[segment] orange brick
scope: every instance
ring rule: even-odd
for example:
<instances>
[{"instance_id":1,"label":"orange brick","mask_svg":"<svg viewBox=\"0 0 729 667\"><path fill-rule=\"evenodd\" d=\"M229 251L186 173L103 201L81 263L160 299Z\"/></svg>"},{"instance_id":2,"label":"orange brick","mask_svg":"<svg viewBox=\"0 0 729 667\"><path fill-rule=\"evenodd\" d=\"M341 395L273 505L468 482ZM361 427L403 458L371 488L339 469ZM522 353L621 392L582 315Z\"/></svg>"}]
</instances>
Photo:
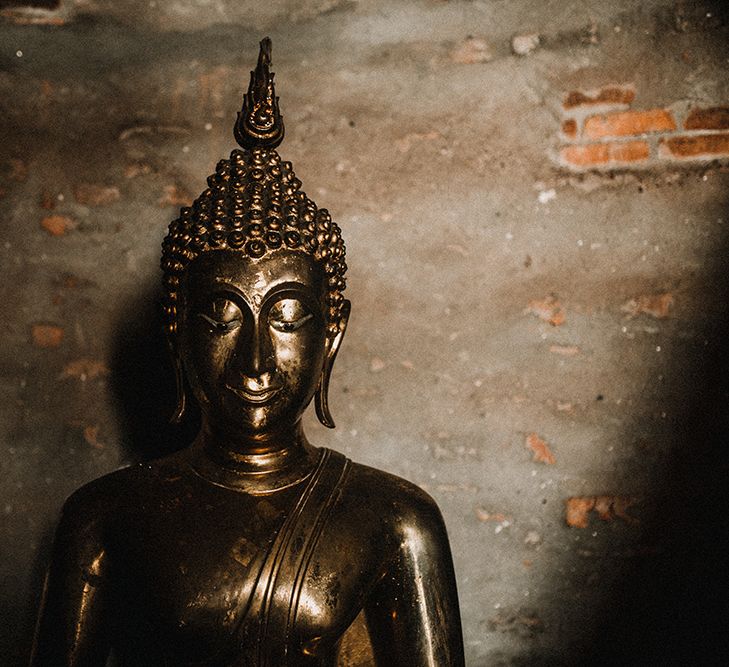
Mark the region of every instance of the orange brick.
<instances>
[{"instance_id":1,"label":"orange brick","mask_svg":"<svg viewBox=\"0 0 729 667\"><path fill-rule=\"evenodd\" d=\"M56 200L51 193L47 191L43 191L40 197L39 204L42 209L47 210L53 210L56 204Z\"/></svg>"},{"instance_id":2,"label":"orange brick","mask_svg":"<svg viewBox=\"0 0 729 667\"><path fill-rule=\"evenodd\" d=\"M42 219L40 224L51 236L63 236L70 230L76 228L76 223L71 219L65 216L57 215L50 215Z\"/></svg>"},{"instance_id":3,"label":"orange brick","mask_svg":"<svg viewBox=\"0 0 729 667\"><path fill-rule=\"evenodd\" d=\"M704 109L692 109L684 124L685 129L694 130L725 130L729 129L729 107L715 107Z\"/></svg>"},{"instance_id":4,"label":"orange brick","mask_svg":"<svg viewBox=\"0 0 729 667\"><path fill-rule=\"evenodd\" d=\"M715 133L714 134L687 136L681 136L664 139L661 143L661 152L663 156L679 159L716 158L729 156L729 133Z\"/></svg>"},{"instance_id":5,"label":"orange brick","mask_svg":"<svg viewBox=\"0 0 729 667\"><path fill-rule=\"evenodd\" d=\"M589 168L589 167L623 163L632 163L647 159L650 152L649 145L644 141L635 140L624 142L596 143L580 146L568 146L561 149L561 160L573 167Z\"/></svg>"},{"instance_id":6,"label":"orange brick","mask_svg":"<svg viewBox=\"0 0 729 667\"><path fill-rule=\"evenodd\" d=\"M51 324L34 324L31 328L31 336L34 345L41 348L55 348L60 346L64 336L64 329L59 326Z\"/></svg>"},{"instance_id":7,"label":"orange brick","mask_svg":"<svg viewBox=\"0 0 729 667\"><path fill-rule=\"evenodd\" d=\"M611 85L603 88L596 92L586 93L579 91L572 91L565 96L563 104L564 109L569 109L580 106L591 106L603 104L624 105L629 105L635 99L635 91L630 87Z\"/></svg>"},{"instance_id":8,"label":"orange brick","mask_svg":"<svg viewBox=\"0 0 729 667\"><path fill-rule=\"evenodd\" d=\"M114 186L106 186L95 184L82 183L74 187L73 191L74 197L78 203L88 206L101 206L110 204L120 199L120 192L118 188Z\"/></svg>"},{"instance_id":9,"label":"orange brick","mask_svg":"<svg viewBox=\"0 0 729 667\"><path fill-rule=\"evenodd\" d=\"M663 109L655 109L646 111L631 111L593 116L587 119L584 126L584 133L588 138L597 139L608 137L616 137L638 135L657 132L672 131L676 129L675 121L671 112Z\"/></svg>"},{"instance_id":10,"label":"orange brick","mask_svg":"<svg viewBox=\"0 0 729 667\"><path fill-rule=\"evenodd\" d=\"M552 465L556 463L556 459L547 442L541 438L535 433L531 433L527 435L525 443L527 448L531 450L533 454L533 461Z\"/></svg>"},{"instance_id":11,"label":"orange brick","mask_svg":"<svg viewBox=\"0 0 729 667\"><path fill-rule=\"evenodd\" d=\"M602 521L612 521L617 518L629 524L634 525L638 524L638 520L626 511L631 507L641 501L637 498L630 496L606 495L596 496L570 497L566 499L566 512L565 517L567 525L574 528L587 528L589 524L589 515L594 510Z\"/></svg>"},{"instance_id":12,"label":"orange brick","mask_svg":"<svg viewBox=\"0 0 729 667\"><path fill-rule=\"evenodd\" d=\"M587 528L589 521L589 513L595 508L595 497L571 497L566 500L566 522L570 527L581 528Z\"/></svg>"},{"instance_id":13,"label":"orange brick","mask_svg":"<svg viewBox=\"0 0 729 667\"><path fill-rule=\"evenodd\" d=\"M165 185L162 197L158 200L158 204L162 207L169 206L173 206L177 207L182 206L190 206L192 202L193 198L189 193L182 188L176 185Z\"/></svg>"},{"instance_id":14,"label":"orange brick","mask_svg":"<svg viewBox=\"0 0 729 667\"><path fill-rule=\"evenodd\" d=\"M627 313L628 317L633 318L641 314L645 314L658 319L663 319L669 316L669 313L674 303L674 299L671 293L666 293L643 295L630 299L621 307L621 311Z\"/></svg>"},{"instance_id":15,"label":"orange brick","mask_svg":"<svg viewBox=\"0 0 729 667\"><path fill-rule=\"evenodd\" d=\"M573 119L568 119L563 121L561 129L564 136L570 139L574 139L577 134L577 122Z\"/></svg>"}]
</instances>

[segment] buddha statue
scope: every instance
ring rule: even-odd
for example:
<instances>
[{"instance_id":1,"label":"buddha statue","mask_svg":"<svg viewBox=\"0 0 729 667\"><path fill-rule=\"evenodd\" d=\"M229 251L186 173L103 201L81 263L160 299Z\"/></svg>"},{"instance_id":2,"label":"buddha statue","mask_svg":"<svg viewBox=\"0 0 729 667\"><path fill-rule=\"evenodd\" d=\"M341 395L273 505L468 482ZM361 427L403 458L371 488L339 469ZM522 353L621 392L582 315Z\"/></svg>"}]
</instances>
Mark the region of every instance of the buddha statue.
<instances>
[{"instance_id":1,"label":"buddha statue","mask_svg":"<svg viewBox=\"0 0 729 667\"><path fill-rule=\"evenodd\" d=\"M56 535L33 651L33 666L90 665L120 665L231 666L338 665L342 640L356 619L362 619L375 665L448 667L463 665L463 647L454 573L445 526L435 502L419 487L395 476L348 460L343 454L308 443L302 428L302 414L313 399L319 421L334 428L327 400L330 374L347 326L351 303L345 299L345 248L339 226L303 192L290 163L281 160L276 150L285 133L270 67L270 40L265 39L233 132L241 148L219 163L205 190L170 226L162 251L165 326L177 369L179 398L175 419L181 419L189 391L200 406L202 428L192 445L166 457L113 472L80 488L65 503Z\"/></svg>"}]
</instances>

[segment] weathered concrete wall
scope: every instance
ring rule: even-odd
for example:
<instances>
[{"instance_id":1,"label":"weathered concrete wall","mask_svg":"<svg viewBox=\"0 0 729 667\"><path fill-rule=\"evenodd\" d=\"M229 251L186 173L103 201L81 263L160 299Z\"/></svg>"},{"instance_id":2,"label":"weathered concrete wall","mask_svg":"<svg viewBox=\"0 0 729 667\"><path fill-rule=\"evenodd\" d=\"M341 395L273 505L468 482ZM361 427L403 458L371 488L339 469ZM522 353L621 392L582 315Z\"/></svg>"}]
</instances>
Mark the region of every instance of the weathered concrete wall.
<instances>
[{"instance_id":1,"label":"weathered concrete wall","mask_svg":"<svg viewBox=\"0 0 729 667\"><path fill-rule=\"evenodd\" d=\"M273 38L275 71L288 133L280 153L292 160L309 196L331 211L346 235L353 316L332 384L333 433L308 420L311 440L415 481L431 492L443 509L456 556L468 665L626 664L631 660L708 661L720 654L722 616L709 613L721 596L725 457L719 447L727 396L721 370L726 325L727 190L728 12L721 2L554 1L252 2L98 2L63 3L55 12L4 10L0 31L2 323L0 453L0 656L17 665L26 657L52 530L63 498L82 483L131 461L169 451L190 435L165 426L172 390L156 316L159 244L178 207L203 188L205 178L233 146L231 127L264 29Z\"/></svg>"}]
</instances>

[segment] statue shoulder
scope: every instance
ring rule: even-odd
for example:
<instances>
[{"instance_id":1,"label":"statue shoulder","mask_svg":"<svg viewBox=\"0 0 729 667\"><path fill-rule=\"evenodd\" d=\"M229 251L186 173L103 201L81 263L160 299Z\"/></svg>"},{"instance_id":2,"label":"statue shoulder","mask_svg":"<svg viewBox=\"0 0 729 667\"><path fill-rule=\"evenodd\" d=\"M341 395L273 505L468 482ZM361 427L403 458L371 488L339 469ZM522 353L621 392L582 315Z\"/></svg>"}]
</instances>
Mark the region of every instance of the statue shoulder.
<instances>
[{"instance_id":1,"label":"statue shoulder","mask_svg":"<svg viewBox=\"0 0 729 667\"><path fill-rule=\"evenodd\" d=\"M61 521L71 518L77 521L85 519L94 520L113 510L120 493L130 484L131 480L137 473L138 466L134 465L114 471L88 482L74 491L64 502L61 513Z\"/></svg>"},{"instance_id":2,"label":"statue shoulder","mask_svg":"<svg viewBox=\"0 0 729 667\"><path fill-rule=\"evenodd\" d=\"M389 525L391 529L403 536L423 536L431 533L439 535L444 532L442 515L435 500L424 490L414 483L393 474L361 464L353 463L348 488L351 499Z\"/></svg>"},{"instance_id":3,"label":"statue shoulder","mask_svg":"<svg viewBox=\"0 0 729 667\"><path fill-rule=\"evenodd\" d=\"M168 457L151 462L135 464L118 469L86 483L71 494L64 503L61 514L61 522L71 520L82 523L98 521L106 516L113 516L120 506L129 503L134 504L142 488L149 494L149 489L154 487L157 481L167 470L175 465L173 457Z\"/></svg>"}]
</instances>

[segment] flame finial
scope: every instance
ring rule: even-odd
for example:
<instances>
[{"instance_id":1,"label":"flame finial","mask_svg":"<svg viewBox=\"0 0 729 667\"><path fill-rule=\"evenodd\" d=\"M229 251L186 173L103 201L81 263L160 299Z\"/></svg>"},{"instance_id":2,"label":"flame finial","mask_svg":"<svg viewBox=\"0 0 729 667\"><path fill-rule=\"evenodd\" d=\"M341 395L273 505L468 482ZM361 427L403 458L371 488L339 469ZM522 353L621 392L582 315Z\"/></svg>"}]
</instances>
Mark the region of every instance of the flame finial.
<instances>
[{"instance_id":1,"label":"flame finial","mask_svg":"<svg viewBox=\"0 0 729 667\"><path fill-rule=\"evenodd\" d=\"M244 96L243 106L238 115L234 130L235 139L243 149L252 149L258 147L271 149L277 147L282 141L284 137L284 122L279 110L278 98L275 94L274 81L274 73L270 72L271 58L271 39L267 37L260 42L260 51L256 69L252 71L248 91Z\"/></svg>"}]
</instances>

